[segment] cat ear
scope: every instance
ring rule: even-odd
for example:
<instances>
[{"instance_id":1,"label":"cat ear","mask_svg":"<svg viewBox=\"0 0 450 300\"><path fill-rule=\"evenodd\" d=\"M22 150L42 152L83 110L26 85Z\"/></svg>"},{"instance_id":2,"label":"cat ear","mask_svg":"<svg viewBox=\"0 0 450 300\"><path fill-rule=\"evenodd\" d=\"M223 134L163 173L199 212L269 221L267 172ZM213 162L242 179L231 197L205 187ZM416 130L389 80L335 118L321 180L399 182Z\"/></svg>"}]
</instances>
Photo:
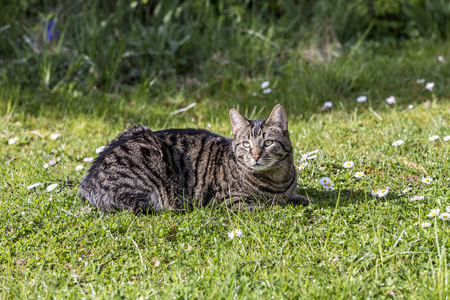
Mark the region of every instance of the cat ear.
<instances>
[{"instance_id":1,"label":"cat ear","mask_svg":"<svg viewBox=\"0 0 450 300\"><path fill-rule=\"evenodd\" d=\"M288 129L287 118L285 110L282 104L277 104L273 109L270 115L266 121L265 124L269 126L276 126L282 129L282 130L286 130Z\"/></svg>"},{"instance_id":2,"label":"cat ear","mask_svg":"<svg viewBox=\"0 0 450 300\"><path fill-rule=\"evenodd\" d=\"M249 127L250 123L240 112L233 108L230 108L229 113L231 123L232 127L232 131L235 136L240 130L245 129L248 125Z\"/></svg>"}]
</instances>

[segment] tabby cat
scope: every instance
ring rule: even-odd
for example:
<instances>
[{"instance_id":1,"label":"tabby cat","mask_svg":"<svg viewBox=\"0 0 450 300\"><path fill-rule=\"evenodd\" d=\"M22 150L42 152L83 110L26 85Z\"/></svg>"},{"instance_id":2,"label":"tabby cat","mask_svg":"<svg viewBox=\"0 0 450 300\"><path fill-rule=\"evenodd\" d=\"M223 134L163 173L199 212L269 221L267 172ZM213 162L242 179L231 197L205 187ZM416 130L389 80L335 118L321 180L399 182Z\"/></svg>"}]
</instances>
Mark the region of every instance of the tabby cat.
<instances>
[{"instance_id":1,"label":"tabby cat","mask_svg":"<svg viewBox=\"0 0 450 300\"><path fill-rule=\"evenodd\" d=\"M234 140L205 130L189 129L171 129L153 132L149 129L140 125L125 131L115 138L95 160L87 175L79 184L79 195L101 210L111 212L118 210L128 210L134 213L164 210L183 210L210 204L224 205L232 209L252 208L264 203L283 205L289 203L308 205L312 200L295 193L297 177L293 156L293 150L289 137L286 113L282 104L277 104L267 119L248 120L234 108L230 108L229 112Z\"/></svg>"}]
</instances>

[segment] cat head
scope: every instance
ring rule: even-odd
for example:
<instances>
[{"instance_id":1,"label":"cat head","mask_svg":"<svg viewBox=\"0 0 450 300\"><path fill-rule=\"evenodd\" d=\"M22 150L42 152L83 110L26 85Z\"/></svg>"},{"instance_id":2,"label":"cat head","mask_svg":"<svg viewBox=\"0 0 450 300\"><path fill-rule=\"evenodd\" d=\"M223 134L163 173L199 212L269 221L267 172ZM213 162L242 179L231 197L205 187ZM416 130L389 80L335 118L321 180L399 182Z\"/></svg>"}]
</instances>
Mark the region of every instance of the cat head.
<instances>
[{"instance_id":1,"label":"cat head","mask_svg":"<svg viewBox=\"0 0 450 300\"><path fill-rule=\"evenodd\" d=\"M291 163L292 159L292 148L289 136L286 113L284 108L281 104L277 104L273 109L268 119L247 120L240 112L231 107L229 113L232 127L232 131L235 137L233 141L233 149L236 158L239 163L245 165L247 168L257 172L270 170L277 166L281 166Z\"/></svg>"}]
</instances>

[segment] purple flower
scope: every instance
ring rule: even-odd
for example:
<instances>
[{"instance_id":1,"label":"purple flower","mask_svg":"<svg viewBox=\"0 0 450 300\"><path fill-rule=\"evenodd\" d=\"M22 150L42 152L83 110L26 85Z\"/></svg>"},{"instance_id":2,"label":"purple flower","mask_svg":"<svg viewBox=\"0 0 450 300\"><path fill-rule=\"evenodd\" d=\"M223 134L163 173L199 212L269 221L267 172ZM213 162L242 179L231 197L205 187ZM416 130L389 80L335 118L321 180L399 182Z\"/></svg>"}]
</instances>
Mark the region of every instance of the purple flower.
<instances>
[{"instance_id":1,"label":"purple flower","mask_svg":"<svg viewBox=\"0 0 450 300\"><path fill-rule=\"evenodd\" d=\"M47 26L47 38L46 36L47 41L50 41L54 39L55 38L59 37L59 31L55 29L53 29L54 25L54 19L52 18L48 21Z\"/></svg>"}]
</instances>

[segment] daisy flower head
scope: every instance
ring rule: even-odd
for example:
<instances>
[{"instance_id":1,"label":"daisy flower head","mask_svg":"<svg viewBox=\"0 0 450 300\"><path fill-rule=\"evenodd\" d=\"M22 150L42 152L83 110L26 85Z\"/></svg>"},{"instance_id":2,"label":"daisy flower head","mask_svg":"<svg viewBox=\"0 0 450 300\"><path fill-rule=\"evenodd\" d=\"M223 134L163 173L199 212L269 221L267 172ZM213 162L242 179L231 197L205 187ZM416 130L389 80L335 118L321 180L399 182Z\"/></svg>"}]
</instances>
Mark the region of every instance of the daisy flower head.
<instances>
[{"instance_id":1,"label":"daisy flower head","mask_svg":"<svg viewBox=\"0 0 450 300\"><path fill-rule=\"evenodd\" d=\"M446 212L450 213L450 206L447 206L446 208Z\"/></svg>"},{"instance_id":2,"label":"daisy flower head","mask_svg":"<svg viewBox=\"0 0 450 300\"><path fill-rule=\"evenodd\" d=\"M324 177L320 178L319 182L323 185L324 185L331 182L331 179L327 177Z\"/></svg>"},{"instance_id":3,"label":"daisy flower head","mask_svg":"<svg viewBox=\"0 0 450 300\"><path fill-rule=\"evenodd\" d=\"M328 182L324 184L323 185L324 188L327 189L332 189L330 188L334 187L334 183L330 181L331 182Z\"/></svg>"},{"instance_id":4,"label":"daisy flower head","mask_svg":"<svg viewBox=\"0 0 450 300\"><path fill-rule=\"evenodd\" d=\"M38 186L42 185L42 183L38 183L40 182L36 183L35 183L27 187L27 189L32 189Z\"/></svg>"},{"instance_id":5,"label":"daisy flower head","mask_svg":"<svg viewBox=\"0 0 450 300\"><path fill-rule=\"evenodd\" d=\"M75 169L77 170L75 171L79 171L82 170L84 166L82 165L77 165Z\"/></svg>"},{"instance_id":6,"label":"daisy flower head","mask_svg":"<svg viewBox=\"0 0 450 300\"><path fill-rule=\"evenodd\" d=\"M435 82L428 82L425 87L425 89L428 89L426 90L432 91L432 88L433 90L435 84L433 83Z\"/></svg>"},{"instance_id":7,"label":"daisy flower head","mask_svg":"<svg viewBox=\"0 0 450 300\"><path fill-rule=\"evenodd\" d=\"M354 177L356 178L360 178L364 176L365 175L363 171L355 173Z\"/></svg>"},{"instance_id":8,"label":"daisy flower head","mask_svg":"<svg viewBox=\"0 0 450 300\"><path fill-rule=\"evenodd\" d=\"M54 190L58 185L59 184L55 183L50 185L46 188L47 191L50 192Z\"/></svg>"},{"instance_id":9,"label":"daisy flower head","mask_svg":"<svg viewBox=\"0 0 450 300\"><path fill-rule=\"evenodd\" d=\"M91 157L86 157L88 158L84 158L83 161L84 162L92 162L93 160L93 158Z\"/></svg>"},{"instance_id":10,"label":"daisy flower head","mask_svg":"<svg viewBox=\"0 0 450 300\"><path fill-rule=\"evenodd\" d=\"M412 201L423 200L424 198L424 196L414 196L409 199Z\"/></svg>"},{"instance_id":11,"label":"daisy flower head","mask_svg":"<svg viewBox=\"0 0 450 300\"><path fill-rule=\"evenodd\" d=\"M424 228L431 227L432 224L428 222L425 222L420 224L422 228L423 227Z\"/></svg>"},{"instance_id":12,"label":"daisy flower head","mask_svg":"<svg viewBox=\"0 0 450 300\"><path fill-rule=\"evenodd\" d=\"M56 161L54 160L50 160L48 164L51 165L51 166L56 164Z\"/></svg>"},{"instance_id":13,"label":"daisy flower head","mask_svg":"<svg viewBox=\"0 0 450 300\"><path fill-rule=\"evenodd\" d=\"M405 142L402 140L398 140L393 143L391 144L396 147L401 145Z\"/></svg>"},{"instance_id":14,"label":"daisy flower head","mask_svg":"<svg viewBox=\"0 0 450 300\"><path fill-rule=\"evenodd\" d=\"M386 98L386 102L389 104L394 104L396 103L396 99L395 96L388 96L390 97Z\"/></svg>"},{"instance_id":15,"label":"daisy flower head","mask_svg":"<svg viewBox=\"0 0 450 300\"><path fill-rule=\"evenodd\" d=\"M422 84L425 83L425 79L419 79L415 82L418 84Z\"/></svg>"},{"instance_id":16,"label":"daisy flower head","mask_svg":"<svg viewBox=\"0 0 450 300\"><path fill-rule=\"evenodd\" d=\"M387 195L389 191L389 189L383 188L384 189L379 189L378 193L377 194L378 197L381 198Z\"/></svg>"},{"instance_id":17,"label":"daisy flower head","mask_svg":"<svg viewBox=\"0 0 450 300\"><path fill-rule=\"evenodd\" d=\"M435 217L439 215L440 211L440 209L432 209L428 215L426 216L431 217Z\"/></svg>"},{"instance_id":18,"label":"daisy flower head","mask_svg":"<svg viewBox=\"0 0 450 300\"><path fill-rule=\"evenodd\" d=\"M299 170L300 172L300 170L304 170L308 164L309 163L305 162L296 168Z\"/></svg>"},{"instance_id":19,"label":"daisy flower head","mask_svg":"<svg viewBox=\"0 0 450 300\"><path fill-rule=\"evenodd\" d=\"M412 189L410 188L405 188L400 192L405 193L406 193L410 191Z\"/></svg>"},{"instance_id":20,"label":"daisy flower head","mask_svg":"<svg viewBox=\"0 0 450 300\"><path fill-rule=\"evenodd\" d=\"M377 196L379 192L380 189L376 188L372 190L371 193L372 196Z\"/></svg>"},{"instance_id":21,"label":"daisy flower head","mask_svg":"<svg viewBox=\"0 0 450 300\"><path fill-rule=\"evenodd\" d=\"M265 89L269 87L270 82L269 81L265 81L261 83L261 89Z\"/></svg>"},{"instance_id":22,"label":"daisy flower head","mask_svg":"<svg viewBox=\"0 0 450 300\"><path fill-rule=\"evenodd\" d=\"M429 184L434 180L430 177L425 177L421 179L421 182L428 184Z\"/></svg>"},{"instance_id":23,"label":"daisy flower head","mask_svg":"<svg viewBox=\"0 0 450 300\"><path fill-rule=\"evenodd\" d=\"M443 139L443 141L447 141L445 142L450 141L450 136L445 136Z\"/></svg>"},{"instance_id":24,"label":"daisy flower head","mask_svg":"<svg viewBox=\"0 0 450 300\"><path fill-rule=\"evenodd\" d=\"M433 140L439 139L439 135L434 135L430 137L429 138L430 141L435 141Z\"/></svg>"},{"instance_id":25,"label":"daisy flower head","mask_svg":"<svg viewBox=\"0 0 450 300\"><path fill-rule=\"evenodd\" d=\"M231 240L232 239L235 237L242 237L243 234L242 230L238 229L234 229L233 231L229 232L228 231L228 236Z\"/></svg>"},{"instance_id":26,"label":"daisy flower head","mask_svg":"<svg viewBox=\"0 0 450 300\"><path fill-rule=\"evenodd\" d=\"M355 100L359 103L361 103L366 101L367 100L367 96L360 96Z\"/></svg>"},{"instance_id":27,"label":"daisy flower head","mask_svg":"<svg viewBox=\"0 0 450 300\"><path fill-rule=\"evenodd\" d=\"M96 154L98 154L102 152L107 147L105 146L101 146L99 147L95 150Z\"/></svg>"},{"instance_id":28,"label":"daisy flower head","mask_svg":"<svg viewBox=\"0 0 450 300\"><path fill-rule=\"evenodd\" d=\"M446 212L441 214L440 213L439 218L442 220L449 221L450 219L450 213Z\"/></svg>"},{"instance_id":29,"label":"daisy flower head","mask_svg":"<svg viewBox=\"0 0 450 300\"><path fill-rule=\"evenodd\" d=\"M46 162L43 166L44 169L47 169L49 166L48 162L47 164Z\"/></svg>"},{"instance_id":30,"label":"daisy flower head","mask_svg":"<svg viewBox=\"0 0 450 300\"><path fill-rule=\"evenodd\" d=\"M346 168L352 168L354 166L354 162L352 161L345 161L343 165L345 169Z\"/></svg>"},{"instance_id":31,"label":"daisy flower head","mask_svg":"<svg viewBox=\"0 0 450 300\"><path fill-rule=\"evenodd\" d=\"M409 109L413 109L414 106L412 104L408 105L407 109L408 108Z\"/></svg>"},{"instance_id":32,"label":"daisy flower head","mask_svg":"<svg viewBox=\"0 0 450 300\"><path fill-rule=\"evenodd\" d=\"M323 108L328 109L326 108L331 108L333 105L334 104L330 101L326 101L323 105Z\"/></svg>"},{"instance_id":33,"label":"daisy flower head","mask_svg":"<svg viewBox=\"0 0 450 300\"><path fill-rule=\"evenodd\" d=\"M15 138L10 138L8 141L8 145L12 145L16 143L18 141L18 137L13 137Z\"/></svg>"},{"instance_id":34,"label":"daisy flower head","mask_svg":"<svg viewBox=\"0 0 450 300\"><path fill-rule=\"evenodd\" d=\"M264 89L263 92L264 94L268 94L271 93L272 89L271 91L271 88L266 88L268 89Z\"/></svg>"}]
</instances>

